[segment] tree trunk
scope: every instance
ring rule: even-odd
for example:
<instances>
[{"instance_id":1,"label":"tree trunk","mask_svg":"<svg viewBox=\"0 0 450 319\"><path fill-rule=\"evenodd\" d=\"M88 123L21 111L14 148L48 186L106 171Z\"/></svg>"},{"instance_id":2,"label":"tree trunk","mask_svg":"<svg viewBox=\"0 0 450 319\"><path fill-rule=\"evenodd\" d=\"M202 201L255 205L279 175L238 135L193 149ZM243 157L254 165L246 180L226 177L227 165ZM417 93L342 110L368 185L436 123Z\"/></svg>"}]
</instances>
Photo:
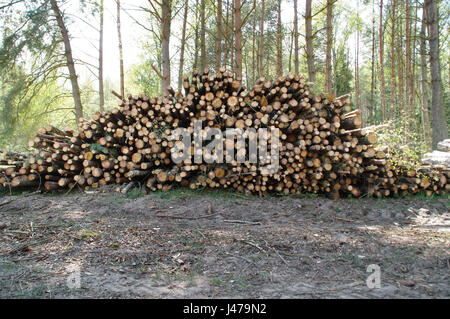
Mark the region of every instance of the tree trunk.
<instances>
[{"instance_id":1,"label":"tree trunk","mask_svg":"<svg viewBox=\"0 0 450 319\"><path fill-rule=\"evenodd\" d=\"M65 49L65 55L67 62L72 89L72 93L74 101L75 107L75 112L77 124L78 126L80 118L83 118L83 110L78 82L78 78L76 73L69 36L68 31L64 23L64 21L56 0L50 0L52 9L54 13L62 36Z\"/></svg>"},{"instance_id":2,"label":"tree trunk","mask_svg":"<svg viewBox=\"0 0 450 319\"><path fill-rule=\"evenodd\" d=\"M103 73L103 58L104 26L104 1L102 0L100 2L100 29L99 50L99 99L100 111L103 112L104 110L104 106L105 102L104 95Z\"/></svg>"},{"instance_id":3,"label":"tree trunk","mask_svg":"<svg viewBox=\"0 0 450 319\"><path fill-rule=\"evenodd\" d=\"M121 95L124 100L125 96L124 75L124 71L123 50L122 42L121 27L121 22L120 18L121 8L120 0L117 0L117 20L118 40L119 49L120 65L120 89Z\"/></svg>"},{"instance_id":4,"label":"tree trunk","mask_svg":"<svg viewBox=\"0 0 450 319\"><path fill-rule=\"evenodd\" d=\"M411 122L414 117L412 107L412 98L411 75L411 41L410 18L410 11L409 0L405 0L405 83L406 105L407 106L406 113L407 127L409 128L413 127Z\"/></svg>"},{"instance_id":5,"label":"tree trunk","mask_svg":"<svg viewBox=\"0 0 450 319\"><path fill-rule=\"evenodd\" d=\"M370 95L371 109L371 114L375 107L375 104L374 91L375 89L375 65L376 61L375 56L376 47L375 34L375 2L376 1L372 0L372 52L371 73L371 91Z\"/></svg>"},{"instance_id":6,"label":"tree trunk","mask_svg":"<svg viewBox=\"0 0 450 319\"><path fill-rule=\"evenodd\" d=\"M171 80L170 69L170 47L171 13L171 0L162 0L162 33L161 37L162 41L162 66L163 72L162 70L163 79L162 77L163 96L168 95L167 89L170 85Z\"/></svg>"},{"instance_id":7,"label":"tree trunk","mask_svg":"<svg viewBox=\"0 0 450 319\"><path fill-rule=\"evenodd\" d=\"M235 70L236 66L235 59L235 54L236 46L234 42L235 36L235 6L234 1L236 0L231 0L231 3L230 8L231 12L230 35L230 48L229 46L230 54L230 66L232 70Z\"/></svg>"},{"instance_id":8,"label":"tree trunk","mask_svg":"<svg viewBox=\"0 0 450 319\"><path fill-rule=\"evenodd\" d=\"M260 23L260 30L259 45L258 64L258 75L260 78L263 77L264 72L263 71L263 63L264 43L264 25L265 5L265 0L262 0L261 18Z\"/></svg>"},{"instance_id":9,"label":"tree trunk","mask_svg":"<svg viewBox=\"0 0 450 319\"><path fill-rule=\"evenodd\" d=\"M357 20L356 29L357 27L356 34L355 63L355 86L356 104L358 108L361 108L362 112L362 117L365 124L366 118L367 120L365 109L361 106L360 101L360 85L359 66L359 62L360 40L360 34L359 13L359 0L357 0Z\"/></svg>"},{"instance_id":10,"label":"tree trunk","mask_svg":"<svg viewBox=\"0 0 450 319\"><path fill-rule=\"evenodd\" d=\"M225 0L226 5L225 6L227 13L227 14L225 18L226 23L225 24L225 29L224 33L225 37L225 47L223 51L223 65L227 67L228 59L228 54L230 51L230 25L230 7L229 0Z\"/></svg>"},{"instance_id":11,"label":"tree trunk","mask_svg":"<svg viewBox=\"0 0 450 319\"><path fill-rule=\"evenodd\" d=\"M403 59L404 55L403 48L403 36L402 38L403 30L402 25L403 24L399 23L399 29L400 27L398 34L400 35L397 40L396 42L397 50L397 56L398 74L399 83L398 85L400 100L400 110L404 113L405 97L405 93L404 72L404 63Z\"/></svg>"},{"instance_id":12,"label":"tree trunk","mask_svg":"<svg viewBox=\"0 0 450 319\"><path fill-rule=\"evenodd\" d=\"M433 148L437 147L438 143L448 138L448 134L445 110L443 104L441 70L439 55L439 16L437 0L425 0L425 3L427 15L427 20L429 27L430 59L432 91L432 101L431 108L432 112Z\"/></svg>"},{"instance_id":13,"label":"tree trunk","mask_svg":"<svg viewBox=\"0 0 450 319\"><path fill-rule=\"evenodd\" d=\"M218 0L217 9L218 10L217 15L217 30L216 51L216 71L218 71L221 66L221 56L222 52L221 52L222 32L222 21L223 17L222 8L222 0Z\"/></svg>"},{"instance_id":14,"label":"tree trunk","mask_svg":"<svg viewBox=\"0 0 450 319\"><path fill-rule=\"evenodd\" d=\"M237 77L242 79L242 39L241 16L241 1L239 0L234 0L235 22L235 47L236 45L235 51L236 69L236 73Z\"/></svg>"},{"instance_id":15,"label":"tree trunk","mask_svg":"<svg viewBox=\"0 0 450 319\"><path fill-rule=\"evenodd\" d=\"M178 86L178 90L182 90L183 78L184 58L186 39L186 34L187 22L189 5L189 1L187 0L185 1L185 5L183 19L183 24L182 35L180 53L180 64L179 69Z\"/></svg>"},{"instance_id":16,"label":"tree trunk","mask_svg":"<svg viewBox=\"0 0 450 319\"><path fill-rule=\"evenodd\" d=\"M196 12L195 18L196 16L194 35L195 33L194 40L194 60L193 69L196 70L198 69L198 65L199 49L199 32L198 28L199 16L198 17L199 0L196 0L196 4L195 9L196 7L195 14Z\"/></svg>"},{"instance_id":17,"label":"tree trunk","mask_svg":"<svg viewBox=\"0 0 450 319\"><path fill-rule=\"evenodd\" d=\"M201 26L200 36L201 40L201 60L200 67L202 73L205 69L207 65L206 52L206 31L205 10L206 5L205 1L207 0L201 0L200 16Z\"/></svg>"},{"instance_id":18,"label":"tree trunk","mask_svg":"<svg viewBox=\"0 0 450 319\"><path fill-rule=\"evenodd\" d=\"M422 125L425 143L429 148L432 145L430 124L429 117L429 107L428 84L427 64L426 49L426 15L425 8L423 8L423 13L421 29L420 36L420 46L421 68L421 82L422 114Z\"/></svg>"},{"instance_id":19,"label":"tree trunk","mask_svg":"<svg viewBox=\"0 0 450 319\"><path fill-rule=\"evenodd\" d=\"M294 68L295 74L299 74L299 43L298 24L298 0L294 0Z\"/></svg>"},{"instance_id":20,"label":"tree trunk","mask_svg":"<svg viewBox=\"0 0 450 319\"><path fill-rule=\"evenodd\" d=\"M278 0L278 4L277 29L277 74L278 76L282 76L283 72L282 57L282 35L281 14L281 0Z\"/></svg>"},{"instance_id":21,"label":"tree trunk","mask_svg":"<svg viewBox=\"0 0 450 319\"><path fill-rule=\"evenodd\" d=\"M316 70L315 72L314 55L312 27L312 10L311 6L312 4L312 0L306 0L305 19L305 24L306 34L305 32L306 40L306 51L308 71L308 82L315 82L315 76Z\"/></svg>"},{"instance_id":22,"label":"tree trunk","mask_svg":"<svg viewBox=\"0 0 450 319\"><path fill-rule=\"evenodd\" d=\"M333 7L333 0L327 0L327 35L326 50L325 83L325 92L330 93L331 91L331 59L332 33L332 29Z\"/></svg>"},{"instance_id":23,"label":"tree trunk","mask_svg":"<svg viewBox=\"0 0 450 319\"><path fill-rule=\"evenodd\" d=\"M413 121L413 125L412 129L415 129L416 123L415 113L416 111L416 95L417 91L416 86L416 56L417 34L417 28L418 14L417 16L418 10L418 5L415 6L414 17L413 35L412 44L412 59L411 64L412 62L411 71L411 105Z\"/></svg>"},{"instance_id":24,"label":"tree trunk","mask_svg":"<svg viewBox=\"0 0 450 319\"><path fill-rule=\"evenodd\" d=\"M383 17L383 0L380 0L380 6L379 29L379 51L380 67L381 97L381 103L383 119L383 122L387 121L386 107L385 96L385 90L384 67L384 40Z\"/></svg>"},{"instance_id":25,"label":"tree trunk","mask_svg":"<svg viewBox=\"0 0 450 319\"><path fill-rule=\"evenodd\" d=\"M289 54L288 65L288 72L291 72L292 70L292 59L294 43L294 35L293 37L294 29L290 38Z\"/></svg>"},{"instance_id":26,"label":"tree trunk","mask_svg":"<svg viewBox=\"0 0 450 319\"><path fill-rule=\"evenodd\" d=\"M396 90L395 71L394 73L395 67L395 27L396 21L395 17L396 13L396 0L392 0L392 7L391 28L391 82L391 109L390 114L392 119L394 119L395 115L395 102Z\"/></svg>"},{"instance_id":27,"label":"tree trunk","mask_svg":"<svg viewBox=\"0 0 450 319\"><path fill-rule=\"evenodd\" d=\"M252 35L252 84L254 84L256 79L256 14L253 15ZM256 0L254 0L254 7L256 7Z\"/></svg>"}]
</instances>

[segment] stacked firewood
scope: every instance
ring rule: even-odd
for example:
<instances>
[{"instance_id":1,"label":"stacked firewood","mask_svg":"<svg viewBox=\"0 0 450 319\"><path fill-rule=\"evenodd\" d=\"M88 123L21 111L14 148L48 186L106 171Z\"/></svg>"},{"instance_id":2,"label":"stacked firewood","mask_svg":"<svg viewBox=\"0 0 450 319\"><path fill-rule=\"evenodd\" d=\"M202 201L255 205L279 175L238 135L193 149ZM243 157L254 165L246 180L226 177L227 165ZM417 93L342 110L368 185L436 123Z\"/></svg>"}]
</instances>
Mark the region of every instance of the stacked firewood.
<instances>
[{"instance_id":1,"label":"stacked firewood","mask_svg":"<svg viewBox=\"0 0 450 319\"><path fill-rule=\"evenodd\" d=\"M191 78L184 76L183 93L167 88L169 94L162 98L151 98L144 94L123 99L118 108L95 114L91 120L83 119L79 124L79 131L61 130L51 127L41 129L30 144L35 151L25 159L16 156L12 162L1 162L12 166L1 170L0 184L12 187L36 187L49 191L79 187L83 189L95 188L109 184L117 184L124 194L136 186L145 191L168 190L177 185L194 189L206 187L213 188L232 188L239 191L263 195L269 193L293 194L301 192L326 194L333 198L350 195L357 197L368 195L380 197L425 191L429 194L448 192L449 171L426 168L413 171L392 166L385 149L377 146L376 131L386 126L362 128L361 111L351 111L349 96L314 95L303 77L290 74L273 82L261 78L248 92L234 74L221 69L215 76L206 69L202 75L195 71ZM201 129L213 128L223 132L229 129L241 129L246 139L227 139L222 146L224 162L194 161L194 155L218 159L217 153L205 155L204 149L209 141L203 141L201 145L190 144L195 154L188 160L178 162L173 151L178 142L171 134L178 128L184 128L193 134L196 123L201 123ZM249 151L250 145L256 139L266 141L268 152L277 147L279 169L273 172L262 169L269 161ZM257 133L259 129L267 129L265 135ZM278 144L270 132L277 132Z\"/></svg>"}]
</instances>

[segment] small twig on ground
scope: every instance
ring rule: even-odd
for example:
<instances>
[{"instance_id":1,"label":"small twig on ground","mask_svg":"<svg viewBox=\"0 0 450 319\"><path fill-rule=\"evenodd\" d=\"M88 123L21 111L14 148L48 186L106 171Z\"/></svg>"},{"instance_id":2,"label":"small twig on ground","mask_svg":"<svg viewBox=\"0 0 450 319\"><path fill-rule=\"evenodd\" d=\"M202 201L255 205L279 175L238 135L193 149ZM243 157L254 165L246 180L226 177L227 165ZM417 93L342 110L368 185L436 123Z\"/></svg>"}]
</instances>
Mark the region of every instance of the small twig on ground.
<instances>
[{"instance_id":1,"label":"small twig on ground","mask_svg":"<svg viewBox=\"0 0 450 319\"><path fill-rule=\"evenodd\" d=\"M238 241L246 244L256 248L264 253L265 253L267 252L256 244L252 242L240 239L234 239Z\"/></svg>"},{"instance_id":2,"label":"small twig on ground","mask_svg":"<svg viewBox=\"0 0 450 319\"><path fill-rule=\"evenodd\" d=\"M335 216L334 218L339 221L345 221L343 222L353 223L354 221L355 220L350 220L338 217Z\"/></svg>"},{"instance_id":3,"label":"small twig on ground","mask_svg":"<svg viewBox=\"0 0 450 319\"><path fill-rule=\"evenodd\" d=\"M264 240L265 243L267 247L271 249L272 251L276 253L276 254L283 262L284 263L287 265L289 265L287 261L283 258L275 248L270 246L267 242L267 241Z\"/></svg>"},{"instance_id":4,"label":"small twig on ground","mask_svg":"<svg viewBox=\"0 0 450 319\"><path fill-rule=\"evenodd\" d=\"M72 187L66 192L64 196L66 196L71 193L72 190L77 186L78 186L78 181L76 181ZM84 174L84 169L83 169L79 176L80 176L81 178L82 174Z\"/></svg>"},{"instance_id":5,"label":"small twig on ground","mask_svg":"<svg viewBox=\"0 0 450 319\"><path fill-rule=\"evenodd\" d=\"M239 224L254 225L263 225L259 222L253 222L238 220L224 220L225 223Z\"/></svg>"},{"instance_id":6,"label":"small twig on ground","mask_svg":"<svg viewBox=\"0 0 450 319\"><path fill-rule=\"evenodd\" d=\"M153 216L161 218L178 219L193 220L204 219L216 216L217 215L219 215L219 213L215 214L207 215L196 217L186 217L182 216L164 215L155 215Z\"/></svg>"}]
</instances>

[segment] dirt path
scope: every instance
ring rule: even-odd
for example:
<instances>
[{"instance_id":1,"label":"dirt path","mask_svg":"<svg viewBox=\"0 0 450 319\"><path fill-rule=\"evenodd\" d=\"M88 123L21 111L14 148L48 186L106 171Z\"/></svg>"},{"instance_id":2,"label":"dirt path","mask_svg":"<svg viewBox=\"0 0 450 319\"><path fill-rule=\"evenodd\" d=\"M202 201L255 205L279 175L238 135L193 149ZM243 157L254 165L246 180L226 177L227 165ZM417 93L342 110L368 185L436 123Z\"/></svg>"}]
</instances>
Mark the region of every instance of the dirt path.
<instances>
[{"instance_id":1,"label":"dirt path","mask_svg":"<svg viewBox=\"0 0 450 319\"><path fill-rule=\"evenodd\" d=\"M285 298L450 298L450 220L449 203L447 199L355 200L350 199L335 201L322 198L274 198L260 199L212 194L195 195L178 191L168 194L150 195L133 200L106 190L96 194L78 194L63 196L0 197L0 298ZM379 265L381 272L381 288L370 290L366 284L368 265ZM78 271L81 284L77 289ZM68 278L76 280L68 285Z\"/></svg>"}]
</instances>

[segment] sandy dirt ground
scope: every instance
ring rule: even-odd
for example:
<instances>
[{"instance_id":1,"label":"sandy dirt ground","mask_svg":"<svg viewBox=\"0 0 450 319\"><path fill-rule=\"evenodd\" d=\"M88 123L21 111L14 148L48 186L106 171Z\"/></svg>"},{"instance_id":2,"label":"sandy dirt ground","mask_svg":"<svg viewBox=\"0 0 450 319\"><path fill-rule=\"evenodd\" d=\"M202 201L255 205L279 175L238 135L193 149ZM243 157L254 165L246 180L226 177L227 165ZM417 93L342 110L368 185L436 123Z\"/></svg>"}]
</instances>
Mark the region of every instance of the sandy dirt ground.
<instances>
[{"instance_id":1,"label":"sandy dirt ground","mask_svg":"<svg viewBox=\"0 0 450 319\"><path fill-rule=\"evenodd\" d=\"M132 198L105 189L95 193L79 193L55 196L45 195L0 197L0 298L297 298L450 298L450 221L449 202L447 198L371 199L344 199L336 201L311 197L271 197L262 199L227 193L175 191ZM369 289L367 283L369 265L377 265L380 270L381 288Z\"/></svg>"}]
</instances>

